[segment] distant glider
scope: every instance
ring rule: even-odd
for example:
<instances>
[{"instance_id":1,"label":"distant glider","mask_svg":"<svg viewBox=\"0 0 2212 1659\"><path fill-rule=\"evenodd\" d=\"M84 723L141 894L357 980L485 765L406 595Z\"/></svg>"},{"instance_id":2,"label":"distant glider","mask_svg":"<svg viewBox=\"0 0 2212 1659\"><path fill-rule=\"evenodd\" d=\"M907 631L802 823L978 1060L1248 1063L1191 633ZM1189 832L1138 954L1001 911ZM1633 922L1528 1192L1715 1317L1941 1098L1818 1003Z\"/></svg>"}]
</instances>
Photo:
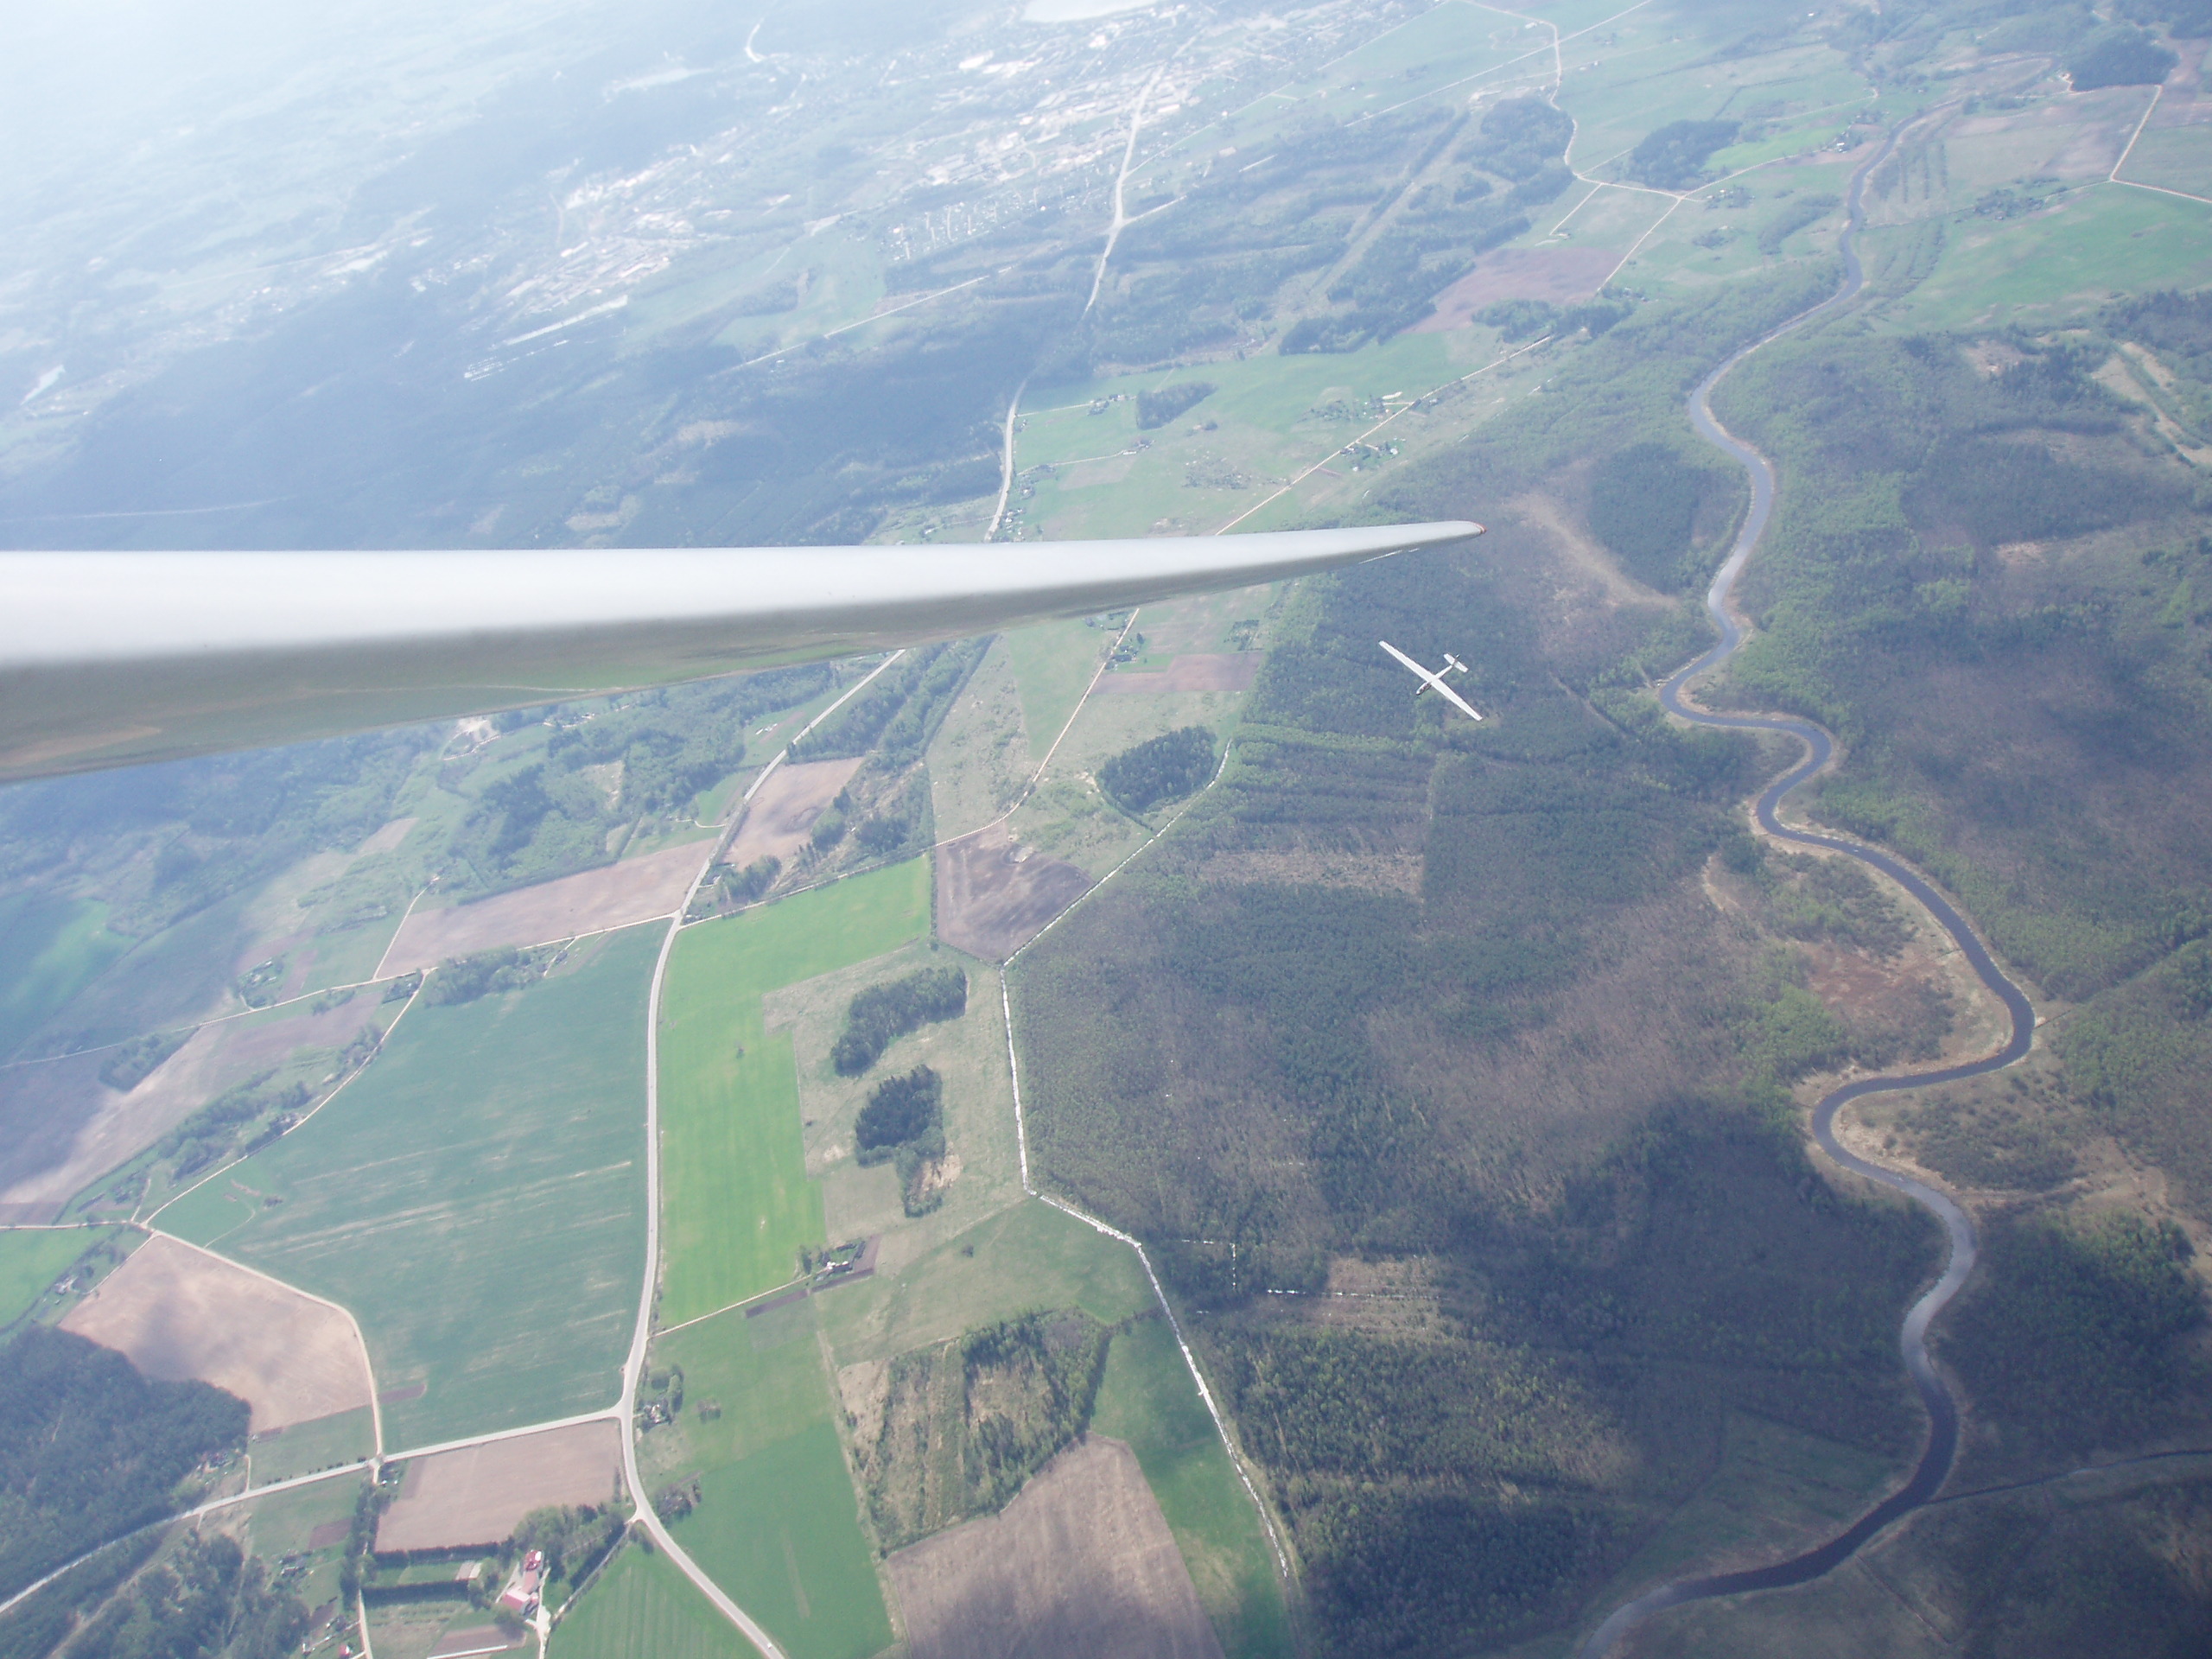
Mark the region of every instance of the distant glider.
<instances>
[{"instance_id":1,"label":"distant glider","mask_svg":"<svg viewBox=\"0 0 2212 1659\"><path fill-rule=\"evenodd\" d=\"M1188 538L964 545L511 551L0 553L0 783L232 751L617 693L755 669L966 637L1039 620L1109 612L1172 597L1238 588L1473 537L1481 526L1455 522Z\"/></svg>"},{"instance_id":2,"label":"distant glider","mask_svg":"<svg viewBox=\"0 0 2212 1659\"><path fill-rule=\"evenodd\" d=\"M1432 672L1414 659L1386 641L1379 641L1381 647L1423 682L1415 696L1432 690L1476 721L1480 722L1484 717L1445 683L1445 675L1451 673L1466 673L1466 666L1447 652L1445 655L1445 667Z\"/></svg>"}]
</instances>

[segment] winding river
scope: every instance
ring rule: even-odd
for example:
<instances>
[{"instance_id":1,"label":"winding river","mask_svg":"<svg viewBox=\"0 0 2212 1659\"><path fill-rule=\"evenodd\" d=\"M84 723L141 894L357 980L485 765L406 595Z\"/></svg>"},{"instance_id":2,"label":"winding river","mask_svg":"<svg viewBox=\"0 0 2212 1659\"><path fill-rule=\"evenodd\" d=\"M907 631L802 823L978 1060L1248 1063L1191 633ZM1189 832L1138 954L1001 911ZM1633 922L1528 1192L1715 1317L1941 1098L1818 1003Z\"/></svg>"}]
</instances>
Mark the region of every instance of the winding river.
<instances>
[{"instance_id":1,"label":"winding river","mask_svg":"<svg viewBox=\"0 0 2212 1659\"><path fill-rule=\"evenodd\" d=\"M1777 813L1783 798L1827 765L1835 747L1828 732L1809 721L1783 715L1713 714L1686 700L1687 687L1725 664L1743 645L1745 632L1729 607L1732 591L1767 529L1776 499L1777 475L1768 457L1722 427L1710 406L1713 390L1751 353L1853 302L1866 284L1856 243L1864 222L1863 195L1870 174L1892 153L1904 130L1902 126L1851 178L1847 228L1840 241L1845 276L1835 293L1726 359L1694 388L1687 404L1696 432L1745 468L1752 489L1750 507L1731 552L1708 590L1706 605L1720 636L1712 649L1670 677L1660 690L1666 708L1688 722L1713 728L1785 734L1804 744L1805 755L1759 794L1753 810L1762 828L1777 841L1844 855L1891 877L1934 917L2011 1017L2010 1038L1997 1052L1946 1069L1863 1077L1835 1089L1820 1102L1813 1116L1813 1134L1833 1160L1916 1202L1942 1223L1948 1252L1941 1277L1908 1311L1901 1332L1902 1357L1929 1417L1929 1433L1920 1460L1905 1483L1838 1535L1810 1550L1768 1566L1666 1583L1614 1611L1582 1645L1579 1659L1603 1659L1630 1630L1661 1611L1690 1602L1805 1583L1834 1568L1891 1522L1931 1499L1952 1471L1961 1423L1957 1402L1929 1359L1926 1339L1929 1325L1963 1285L1977 1260L1977 1237L1970 1216L1947 1195L1921 1181L1859 1157L1842 1145L1834 1129L1838 1111L1853 1101L1880 1092L1923 1088L1998 1071L2026 1055L2036 1019L2026 993L2005 976L1958 910L1923 877L1895 858L1858 842L1785 826Z\"/></svg>"}]
</instances>

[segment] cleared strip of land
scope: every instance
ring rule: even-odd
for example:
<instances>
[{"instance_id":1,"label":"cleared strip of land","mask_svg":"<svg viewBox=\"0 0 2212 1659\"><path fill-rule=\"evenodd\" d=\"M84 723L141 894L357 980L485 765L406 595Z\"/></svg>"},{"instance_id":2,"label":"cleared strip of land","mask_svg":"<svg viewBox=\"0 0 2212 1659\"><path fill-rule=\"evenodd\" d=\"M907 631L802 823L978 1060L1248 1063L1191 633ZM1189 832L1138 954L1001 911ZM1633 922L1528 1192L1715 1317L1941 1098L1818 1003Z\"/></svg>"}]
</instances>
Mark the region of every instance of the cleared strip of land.
<instances>
[{"instance_id":1,"label":"cleared strip of land","mask_svg":"<svg viewBox=\"0 0 2212 1659\"><path fill-rule=\"evenodd\" d=\"M664 988L660 1093L664 1236L661 1323L675 1325L744 1300L793 1277L799 1248L823 1242L821 1190L806 1177L793 1053L788 1033L766 1031L762 994L887 953L925 935L929 918L929 865L918 858L732 917L687 929L677 942Z\"/></svg>"},{"instance_id":2,"label":"cleared strip of land","mask_svg":"<svg viewBox=\"0 0 2212 1659\"><path fill-rule=\"evenodd\" d=\"M503 947L528 945L624 927L670 914L678 906L709 849L702 843L690 843L451 908L414 912L404 924L380 966L383 975L396 976L434 966L444 959Z\"/></svg>"}]
</instances>

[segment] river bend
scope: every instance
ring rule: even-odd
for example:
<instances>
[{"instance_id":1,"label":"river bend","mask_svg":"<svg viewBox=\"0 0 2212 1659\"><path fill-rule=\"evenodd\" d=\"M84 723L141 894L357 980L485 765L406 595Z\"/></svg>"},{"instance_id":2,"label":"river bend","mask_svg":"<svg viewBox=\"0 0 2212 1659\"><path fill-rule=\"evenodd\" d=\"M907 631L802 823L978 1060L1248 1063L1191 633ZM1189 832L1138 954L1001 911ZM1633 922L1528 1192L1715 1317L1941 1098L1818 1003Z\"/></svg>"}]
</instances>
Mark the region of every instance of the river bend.
<instances>
[{"instance_id":1,"label":"river bend","mask_svg":"<svg viewBox=\"0 0 2212 1659\"><path fill-rule=\"evenodd\" d=\"M1956 907L1915 870L1880 850L1846 839L1786 826L1777 815L1783 798L1826 767L1835 748L1830 734L1812 721L1789 715L1713 714L1686 700L1687 687L1729 662L1745 641L1745 631L1730 607L1732 592L1769 525L1777 496L1776 470L1765 454L1726 429L1710 407L1713 391L1752 353L1853 302L1866 284L1856 243L1864 222L1863 195L1869 175L1895 150L1902 127L1851 178L1847 228L1840 241L1845 277L1834 294L1729 357L1699 384L1688 398L1688 414L1698 435L1744 467L1751 483L1751 505L1732 547L1708 590L1706 604L1720 638L1708 652L1665 681L1659 694L1669 711L1692 724L1721 729L1783 734L1802 743L1805 755L1760 792L1753 809L1762 830L1777 841L1847 855L1893 879L1932 915L2009 1014L2012 1031L2002 1048L1983 1058L1936 1071L1897 1073L1856 1079L1829 1092L1815 1109L1812 1130L1823 1150L1837 1163L1921 1205L1944 1226L1948 1247L1942 1274L1908 1311L1900 1333L1901 1355L1929 1421L1929 1440L1906 1482L1832 1539L1795 1556L1768 1566L1669 1582L1616 1609L1580 1647L1579 1659L1603 1659L1629 1631L1658 1611L1687 1603L1804 1583L1833 1569L1893 1522L1933 1498L1956 1460L1960 1421L1958 1402L1929 1358L1926 1333L1974 1269L1979 1248L1972 1219L1950 1197L1920 1180L1861 1158L1841 1145L1834 1126L1841 1108L1871 1094L1928 1087L1994 1071L2021 1059L2030 1050L2036 1018L2029 997L2002 970Z\"/></svg>"}]
</instances>

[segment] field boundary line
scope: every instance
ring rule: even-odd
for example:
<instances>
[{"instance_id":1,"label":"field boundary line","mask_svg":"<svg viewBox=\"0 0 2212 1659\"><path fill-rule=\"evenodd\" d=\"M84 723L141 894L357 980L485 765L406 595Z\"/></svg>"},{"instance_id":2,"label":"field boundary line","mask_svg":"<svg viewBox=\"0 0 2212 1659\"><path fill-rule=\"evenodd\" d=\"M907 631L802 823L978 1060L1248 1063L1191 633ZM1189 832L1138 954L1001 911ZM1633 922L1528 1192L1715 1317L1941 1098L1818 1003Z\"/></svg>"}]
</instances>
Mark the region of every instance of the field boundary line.
<instances>
[{"instance_id":1,"label":"field boundary line","mask_svg":"<svg viewBox=\"0 0 2212 1659\"><path fill-rule=\"evenodd\" d=\"M407 1447L385 1453L382 1460L387 1463L423 1458L550 1433L604 1421L620 1422L624 1414L623 1402L619 1401L590 1412L423 1446Z\"/></svg>"},{"instance_id":2,"label":"field boundary line","mask_svg":"<svg viewBox=\"0 0 2212 1659\"><path fill-rule=\"evenodd\" d=\"M2107 175L2107 182L2124 182L2119 175L2162 99L2164 86L2162 83L2154 88L2153 96L2133 131L2128 141Z\"/></svg>"},{"instance_id":3,"label":"field boundary line","mask_svg":"<svg viewBox=\"0 0 2212 1659\"><path fill-rule=\"evenodd\" d=\"M379 1034L376 1045L360 1064L298 1120L285 1128L269 1145L273 1146L303 1127L365 1071L382 1052L385 1043L422 993L423 984L418 984L391 1022ZM152 1224L169 1208L219 1176L241 1166L266 1147L234 1159L163 1201L142 1224L153 1231Z\"/></svg>"},{"instance_id":4,"label":"field boundary line","mask_svg":"<svg viewBox=\"0 0 2212 1659\"><path fill-rule=\"evenodd\" d=\"M794 1279L675 1325L658 1326L655 1335L666 1336L719 1317L810 1282L809 1279L802 1277Z\"/></svg>"}]
</instances>

